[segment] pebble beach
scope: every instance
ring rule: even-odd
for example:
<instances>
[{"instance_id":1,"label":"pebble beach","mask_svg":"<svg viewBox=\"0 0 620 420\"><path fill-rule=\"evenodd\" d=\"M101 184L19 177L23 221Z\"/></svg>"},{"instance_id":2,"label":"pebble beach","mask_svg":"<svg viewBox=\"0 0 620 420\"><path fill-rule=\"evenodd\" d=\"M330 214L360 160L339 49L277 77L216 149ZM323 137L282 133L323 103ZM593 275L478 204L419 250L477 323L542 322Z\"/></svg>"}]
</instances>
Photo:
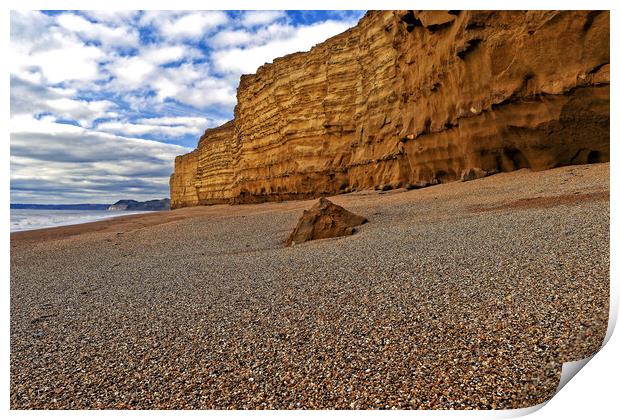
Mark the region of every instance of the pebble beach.
<instances>
[{"instance_id":1,"label":"pebble beach","mask_svg":"<svg viewBox=\"0 0 620 420\"><path fill-rule=\"evenodd\" d=\"M220 205L129 216L92 223L11 234L10 404L12 409L504 409L534 406L554 396L563 362L590 357L600 348L607 329L609 306L609 164L591 164L535 172L521 170L467 182L453 182L417 190L361 191L328 198L335 203L370 220L352 236L319 240L285 248L284 241L303 212L318 200L228 206Z\"/></svg>"}]
</instances>

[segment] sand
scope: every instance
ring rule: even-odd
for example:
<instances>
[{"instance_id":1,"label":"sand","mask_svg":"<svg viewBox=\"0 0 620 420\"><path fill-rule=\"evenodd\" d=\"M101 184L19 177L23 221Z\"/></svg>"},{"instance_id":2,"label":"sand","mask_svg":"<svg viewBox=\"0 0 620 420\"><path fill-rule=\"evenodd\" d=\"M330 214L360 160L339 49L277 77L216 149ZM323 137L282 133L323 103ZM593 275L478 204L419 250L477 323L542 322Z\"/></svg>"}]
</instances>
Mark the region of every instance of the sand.
<instances>
[{"instance_id":1,"label":"sand","mask_svg":"<svg viewBox=\"0 0 620 420\"><path fill-rule=\"evenodd\" d=\"M552 396L558 383L562 362L590 356L600 347L607 328L609 297L609 163L538 171L519 170L465 183L457 182L411 191L364 191L330 198L333 202L370 219L354 236L314 241L285 249L283 242L301 214L317 200L234 206L220 205L117 218L88 224L11 234L11 408L348 408L516 408L539 404Z\"/></svg>"}]
</instances>

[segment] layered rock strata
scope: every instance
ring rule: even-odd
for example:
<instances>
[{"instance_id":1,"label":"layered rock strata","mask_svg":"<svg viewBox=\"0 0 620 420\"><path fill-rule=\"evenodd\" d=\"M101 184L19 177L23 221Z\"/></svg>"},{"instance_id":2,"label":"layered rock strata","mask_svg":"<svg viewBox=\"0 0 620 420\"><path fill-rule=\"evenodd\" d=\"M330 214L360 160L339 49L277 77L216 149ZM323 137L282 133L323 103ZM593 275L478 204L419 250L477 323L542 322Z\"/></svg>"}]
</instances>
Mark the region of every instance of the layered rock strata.
<instances>
[{"instance_id":1,"label":"layered rock strata","mask_svg":"<svg viewBox=\"0 0 620 420\"><path fill-rule=\"evenodd\" d=\"M233 120L220 127L205 131L195 151L177 158L170 182L172 208L203 204L259 202L323 196L367 188L421 185L458 180L463 172L473 167L489 172L528 168L540 170L563 165L609 161L609 11L375 11L366 13L358 25L312 48L309 52L290 54L260 67L255 74L241 76Z\"/></svg>"}]
</instances>

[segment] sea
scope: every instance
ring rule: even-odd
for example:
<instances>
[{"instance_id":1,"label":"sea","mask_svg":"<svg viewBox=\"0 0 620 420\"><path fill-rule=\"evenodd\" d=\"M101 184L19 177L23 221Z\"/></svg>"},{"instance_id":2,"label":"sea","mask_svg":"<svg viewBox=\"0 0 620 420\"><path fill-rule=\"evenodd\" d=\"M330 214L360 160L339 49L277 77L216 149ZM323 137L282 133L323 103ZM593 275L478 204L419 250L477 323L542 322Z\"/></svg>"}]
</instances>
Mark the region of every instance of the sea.
<instances>
[{"instance_id":1,"label":"sea","mask_svg":"<svg viewBox=\"0 0 620 420\"><path fill-rule=\"evenodd\" d=\"M53 227L85 223L127 215L145 213L145 211L119 211L97 210L63 210L41 209L10 209L10 231L13 232Z\"/></svg>"}]
</instances>

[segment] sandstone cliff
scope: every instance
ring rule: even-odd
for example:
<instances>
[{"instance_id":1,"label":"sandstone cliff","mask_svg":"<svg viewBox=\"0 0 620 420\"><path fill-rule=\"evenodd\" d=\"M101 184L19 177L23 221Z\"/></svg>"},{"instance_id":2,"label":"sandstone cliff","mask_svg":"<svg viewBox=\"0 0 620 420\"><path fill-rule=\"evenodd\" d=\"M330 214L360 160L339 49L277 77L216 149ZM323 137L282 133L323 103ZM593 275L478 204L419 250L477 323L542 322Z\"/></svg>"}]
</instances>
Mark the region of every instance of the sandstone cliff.
<instances>
[{"instance_id":1,"label":"sandstone cliff","mask_svg":"<svg viewBox=\"0 0 620 420\"><path fill-rule=\"evenodd\" d=\"M256 74L241 76L233 122L205 131L195 151L177 158L170 182L172 208L225 202L239 203L314 197L382 186L396 187L421 182L446 182L459 179L462 171L475 167L491 172L528 168L540 170L561 165L609 161L609 11L449 11L445 12L383 11L369 13L354 27L318 45L308 52L291 54L259 68Z\"/></svg>"}]
</instances>

